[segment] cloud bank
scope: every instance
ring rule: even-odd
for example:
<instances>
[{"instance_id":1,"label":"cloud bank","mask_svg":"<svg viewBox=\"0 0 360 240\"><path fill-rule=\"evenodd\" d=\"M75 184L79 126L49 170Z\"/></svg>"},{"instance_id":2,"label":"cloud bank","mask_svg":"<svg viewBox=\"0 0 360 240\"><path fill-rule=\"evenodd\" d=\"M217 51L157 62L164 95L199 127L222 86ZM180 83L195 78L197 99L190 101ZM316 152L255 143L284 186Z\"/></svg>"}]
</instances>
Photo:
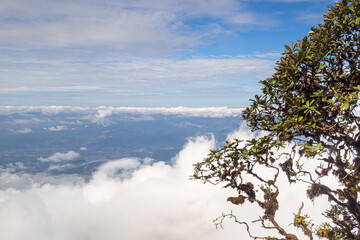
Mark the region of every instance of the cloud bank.
<instances>
[{"instance_id":1,"label":"cloud bank","mask_svg":"<svg viewBox=\"0 0 360 240\"><path fill-rule=\"evenodd\" d=\"M104 106L96 107L85 107L63 106L0 106L0 115L7 115L24 113L39 112L45 115L54 115L62 113L75 113L92 114L94 118L94 121L108 117L114 114L127 113L146 115L160 114L167 115L175 115L197 117L223 117L240 116L244 108L213 107L203 108L175 107L167 108L155 108L133 107L108 107ZM59 126L56 128L64 128ZM55 129L55 127L50 129Z\"/></svg>"},{"instance_id":2,"label":"cloud bank","mask_svg":"<svg viewBox=\"0 0 360 240\"><path fill-rule=\"evenodd\" d=\"M123 159L106 163L95 172L89 183L67 184L63 183L51 184L34 185L25 190L20 190L12 188L3 189L0 193L0 227L5 230L0 232L0 238L11 240L29 238L40 240L51 239L57 240L64 239L72 240L85 239L130 239L134 240L141 239L217 239L222 236L230 235L224 231L216 231L211 221L215 217L223 210L225 196L220 196L219 192L210 190L209 186L187 180L191 172L191 162L204 156L214 144L214 140L202 137L188 143L176 158L176 164L172 167L161 162L140 166L140 159ZM221 209L216 208L220 203Z\"/></svg>"},{"instance_id":3,"label":"cloud bank","mask_svg":"<svg viewBox=\"0 0 360 240\"><path fill-rule=\"evenodd\" d=\"M216 230L211 222L223 212L228 213L232 210L241 220L250 221L256 219L259 214L255 205L248 205L238 207L226 201L227 197L234 195L233 191L216 186L187 180L192 173L192 164L203 159L215 145L214 137L198 137L190 140L174 158L172 167L162 162L154 162L149 159L126 158L107 162L94 172L90 181L86 182L76 178L70 181L68 178L59 176L56 178L16 174L3 171L0 176L8 181L8 186L1 184L0 197L0 238L10 240L34 239L41 240L51 239L56 240L76 240L83 239L92 240L107 239L140 240L144 239L155 240L199 240L232 239L236 237L240 239L249 239L245 228L235 224L231 221L225 221L225 230ZM282 225L287 227L292 216L292 212L296 212L305 198L305 194L301 195L307 187L300 185L288 186L284 178L283 184L279 187L284 188L280 196L280 209L278 216ZM313 205L309 201L305 201L304 213L319 214L326 205L322 203ZM228 137L249 137L254 135L243 127ZM69 159L71 154L60 155L53 154L49 158L56 159L55 155ZM263 236L268 232L255 228L256 233Z\"/></svg>"}]
</instances>

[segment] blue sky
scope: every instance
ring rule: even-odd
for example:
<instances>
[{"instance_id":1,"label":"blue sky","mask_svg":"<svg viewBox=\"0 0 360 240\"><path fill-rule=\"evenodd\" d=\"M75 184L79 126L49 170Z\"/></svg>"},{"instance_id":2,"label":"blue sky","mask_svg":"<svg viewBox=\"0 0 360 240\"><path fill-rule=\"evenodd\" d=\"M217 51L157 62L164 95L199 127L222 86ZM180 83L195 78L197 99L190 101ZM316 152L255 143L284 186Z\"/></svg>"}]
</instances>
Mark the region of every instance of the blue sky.
<instances>
[{"instance_id":1,"label":"blue sky","mask_svg":"<svg viewBox=\"0 0 360 240\"><path fill-rule=\"evenodd\" d=\"M46 105L152 107L205 107L216 106L243 107L247 105L249 100L260 88L258 81L272 75L275 61L279 59L284 45L304 37L312 26L322 22L322 13L327 11L327 5L334 4L333 0L314 0L310 1L292 0L167 0L79 0L75 1L65 0L60 1L42 0L1 1L0 18L0 105Z\"/></svg>"}]
</instances>

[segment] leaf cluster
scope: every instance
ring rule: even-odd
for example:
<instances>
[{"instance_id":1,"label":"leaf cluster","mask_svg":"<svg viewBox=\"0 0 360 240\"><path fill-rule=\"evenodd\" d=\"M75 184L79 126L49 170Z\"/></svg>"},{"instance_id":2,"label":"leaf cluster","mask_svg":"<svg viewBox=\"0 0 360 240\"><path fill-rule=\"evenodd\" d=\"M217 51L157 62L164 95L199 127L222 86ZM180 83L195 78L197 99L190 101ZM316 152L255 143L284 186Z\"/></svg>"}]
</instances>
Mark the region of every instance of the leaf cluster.
<instances>
[{"instance_id":1,"label":"leaf cluster","mask_svg":"<svg viewBox=\"0 0 360 240\"><path fill-rule=\"evenodd\" d=\"M232 204L240 205L246 202L255 203L265 212L258 220L263 228L277 230L282 239L298 239L295 235L289 233L277 223L275 216L278 206L277 196L280 190L277 182L279 174L285 174L290 183L304 182L308 184L307 197L313 201L320 196L327 196L332 208L323 214L331 222L322 224L315 228L300 211L295 216L293 225L302 229L308 238L313 239L313 235L328 239L360 239L360 203L358 198L360 186L360 117L358 104L360 96L360 0L343 0L329 7L329 12L324 14L324 23L312 28L308 35L302 39L285 47L284 53L276 65L274 75L262 81L262 94L255 96L250 105L243 113L243 118L251 130L266 132L265 136L247 141L235 140L210 153L202 162L195 164L194 178L214 184L223 183L226 188L230 187L238 191L238 196L227 198ZM334 177L338 182L338 187L323 185L321 180L329 176ZM304 164L309 161L314 161L318 167L312 171L305 170ZM255 239L279 239L271 237L254 237L247 228L250 236ZM270 176L263 176L264 168L271 172Z\"/></svg>"}]
</instances>

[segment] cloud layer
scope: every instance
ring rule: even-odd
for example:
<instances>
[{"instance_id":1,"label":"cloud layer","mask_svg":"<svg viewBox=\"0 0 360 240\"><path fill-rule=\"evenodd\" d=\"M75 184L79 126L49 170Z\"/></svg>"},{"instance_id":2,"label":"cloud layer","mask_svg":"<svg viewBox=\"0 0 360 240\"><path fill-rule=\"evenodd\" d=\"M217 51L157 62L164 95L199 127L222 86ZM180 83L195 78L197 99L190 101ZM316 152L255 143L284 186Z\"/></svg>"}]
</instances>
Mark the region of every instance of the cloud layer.
<instances>
[{"instance_id":1,"label":"cloud layer","mask_svg":"<svg viewBox=\"0 0 360 240\"><path fill-rule=\"evenodd\" d=\"M316 23L326 5L335 1L313 1L310 5L307 0L261 0L257 1L239 0L224 0L220 2L212 0L171 0L166 1L152 0L139 0L135 1L121 0L90 0L66 1L36 0L31 1L21 0L3 1L1 1L0 17L0 101L6 105L20 105L29 104L98 106L102 105L155 107L188 106L204 107L209 106L244 106L252 95L259 91L258 81L271 76L275 61L279 59L283 44L303 37L309 29L308 23Z\"/></svg>"},{"instance_id":2,"label":"cloud layer","mask_svg":"<svg viewBox=\"0 0 360 240\"><path fill-rule=\"evenodd\" d=\"M89 114L93 115L93 120L96 121L110 116L114 114L127 113L146 115L158 114L169 115L191 116L194 117L226 117L237 116L241 115L243 109L241 108L216 107L202 108L176 107L166 108L155 108L133 107L108 107L104 106L98 107L85 107L63 106L0 106L0 115L6 115L36 112L39 112L45 115L55 115L61 113L72 113ZM57 129L63 129L64 127L60 126L51 128L52 130Z\"/></svg>"},{"instance_id":3,"label":"cloud layer","mask_svg":"<svg viewBox=\"0 0 360 240\"><path fill-rule=\"evenodd\" d=\"M254 89L248 81L258 81L271 73L274 62L266 58L245 58L234 56L198 57L191 52L194 47L211 44L217 37L234 34L225 26L261 25L270 21L262 21L258 14L248 10L243 3L233 0L217 1L189 0L160 1L156 0L144 1L96 1L67 1L57 2L46 0L36 0L30 3L23 0L16 0L9 3L3 1L0 13L0 25L3 30L0 34L0 101L10 105L28 104L35 105L42 103L68 105L74 103L85 106L107 105L144 106L221 106L228 105L229 97L244 96L240 94ZM216 95L219 100L214 103L207 103ZM220 100L220 95L227 99Z\"/></svg>"},{"instance_id":4,"label":"cloud layer","mask_svg":"<svg viewBox=\"0 0 360 240\"><path fill-rule=\"evenodd\" d=\"M2 2L2 8L0 12L0 23L5 31L0 32L0 45L17 46L35 48L48 47L105 46L134 51L151 51L151 47L157 50L196 45L203 38L212 34L217 34L222 29L218 25L210 23L198 29L187 30L192 26L186 22L199 18L206 18L215 19L223 23L242 24L260 24L253 13L242 10L242 4L235 0L211 1L198 0L194 1L183 0L163 1L154 0L146 1L95 1L68 1L56 2L45 0L36 0L31 2L20 0L10 2Z\"/></svg>"},{"instance_id":5,"label":"cloud layer","mask_svg":"<svg viewBox=\"0 0 360 240\"><path fill-rule=\"evenodd\" d=\"M254 92L256 82L270 76L273 71L274 61L270 58L251 56L247 58L240 57L207 59L205 58L185 59L145 58L128 58L124 60L120 57L83 62L82 60L76 61L69 59L62 59L20 60L16 54L4 53L0 59L1 68L0 73L0 93L3 93L4 102L9 101L9 96L18 95L17 101L26 102L31 105L36 105L43 100L48 104L52 104L53 97L56 104L79 104L84 106L105 105L147 106L150 102L154 106L176 106L181 105L194 106L218 106L222 98L233 98L235 102L245 92ZM210 102L206 105L203 103L195 105L199 101ZM219 106L229 105L229 99L223 104ZM216 96L218 101L208 101ZM11 105L20 105L14 102L10 101Z\"/></svg>"},{"instance_id":6,"label":"cloud layer","mask_svg":"<svg viewBox=\"0 0 360 240\"><path fill-rule=\"evenodd\" d=\"M139 240L143 239L156 240L160 239L173 240L194 240L231 239L235 236L240 239L248 239L245 228L230 221L225 221L225 230L215 230L212 220L223 212L228 213L232 210L242 220L250 221L256 219L259 214L255 205L248 205L237 207L226 201L227 197L237 194L231 190L198 182L189 181L189 177L192 173L192 164L203 159L215 145L214 137L198 137L189 141L173 160L174 164L170 166L162 162L154 162L149 159L126 158L107 162L94 172L90 181L85 182L75 177L69 181L69 177L59 177L14 174L4 171L0 176L7 181L7 187L2 180L0 196L0 238L11 240L31 239L44 240L50 239L59 240L65 239L72 240L86 239L90 240L109 239ZM292 213L296 211L305 197L306 185L288 186L284 178L280 200L280 211L278 215L283 226L288 226ZM318 215L325 205L326 200L314 206L306 200L303 212ZM252 137L253 133L241 128L228 137ZM255 227L255 233L261 235L267 234L260 229Z\"/></svg>"},{"instance_id":7,"label":"cloud layer","mask_svg":"<svg viewBox=\"0 0 360 240\"><path fill-rule=\"evenodd\" d=\"M139 159L122 159L107 163L97 170L89 183L67 184L62 183L52 184L34 185L25 190L19 190L8 188L0 192L0 225L2 229L0 237L4 239L15 240L30 236L35 239L41 240L50 239L67 239L71 240L86 239L133 239L216 239L215 237L225 236L229 233L216 231L211 221L223 208L217 210L216 205L224 206L224 197L215 191L210 191L209 186L189 181L188 177L191 173L191 162L204 156L214 143L213 139L199 138L190 142L177 157L174 168L161 162L140 167Z\"/></svg>"}]
</instances>

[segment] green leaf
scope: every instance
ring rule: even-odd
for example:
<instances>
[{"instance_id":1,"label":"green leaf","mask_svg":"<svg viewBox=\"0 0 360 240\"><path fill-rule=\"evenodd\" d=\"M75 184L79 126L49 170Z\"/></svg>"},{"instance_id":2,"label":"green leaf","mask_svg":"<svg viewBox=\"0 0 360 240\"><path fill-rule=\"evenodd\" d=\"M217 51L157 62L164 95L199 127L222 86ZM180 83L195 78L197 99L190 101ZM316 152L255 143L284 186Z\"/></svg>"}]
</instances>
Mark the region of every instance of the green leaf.
<instances>
[{"instance_id":1,"label":"green leaf","mask_svg":"<svg viewBox=\"0 0 360 240\"><path fill-rule=\"evenodd\" d=\"M324 67L323 63L321 61L318 69L317 72L318 74Z\"/></svg>"},{"instance_id":2,"label":"green leaf","mask_svg":"<svg viewBox=\"0 0 360 240\"><path fill-rule=\"evenodd\" d=\"M355 22L356 25L359 25L360 21L360 17L356 17Z\"/></svg>"}]
</instances>

